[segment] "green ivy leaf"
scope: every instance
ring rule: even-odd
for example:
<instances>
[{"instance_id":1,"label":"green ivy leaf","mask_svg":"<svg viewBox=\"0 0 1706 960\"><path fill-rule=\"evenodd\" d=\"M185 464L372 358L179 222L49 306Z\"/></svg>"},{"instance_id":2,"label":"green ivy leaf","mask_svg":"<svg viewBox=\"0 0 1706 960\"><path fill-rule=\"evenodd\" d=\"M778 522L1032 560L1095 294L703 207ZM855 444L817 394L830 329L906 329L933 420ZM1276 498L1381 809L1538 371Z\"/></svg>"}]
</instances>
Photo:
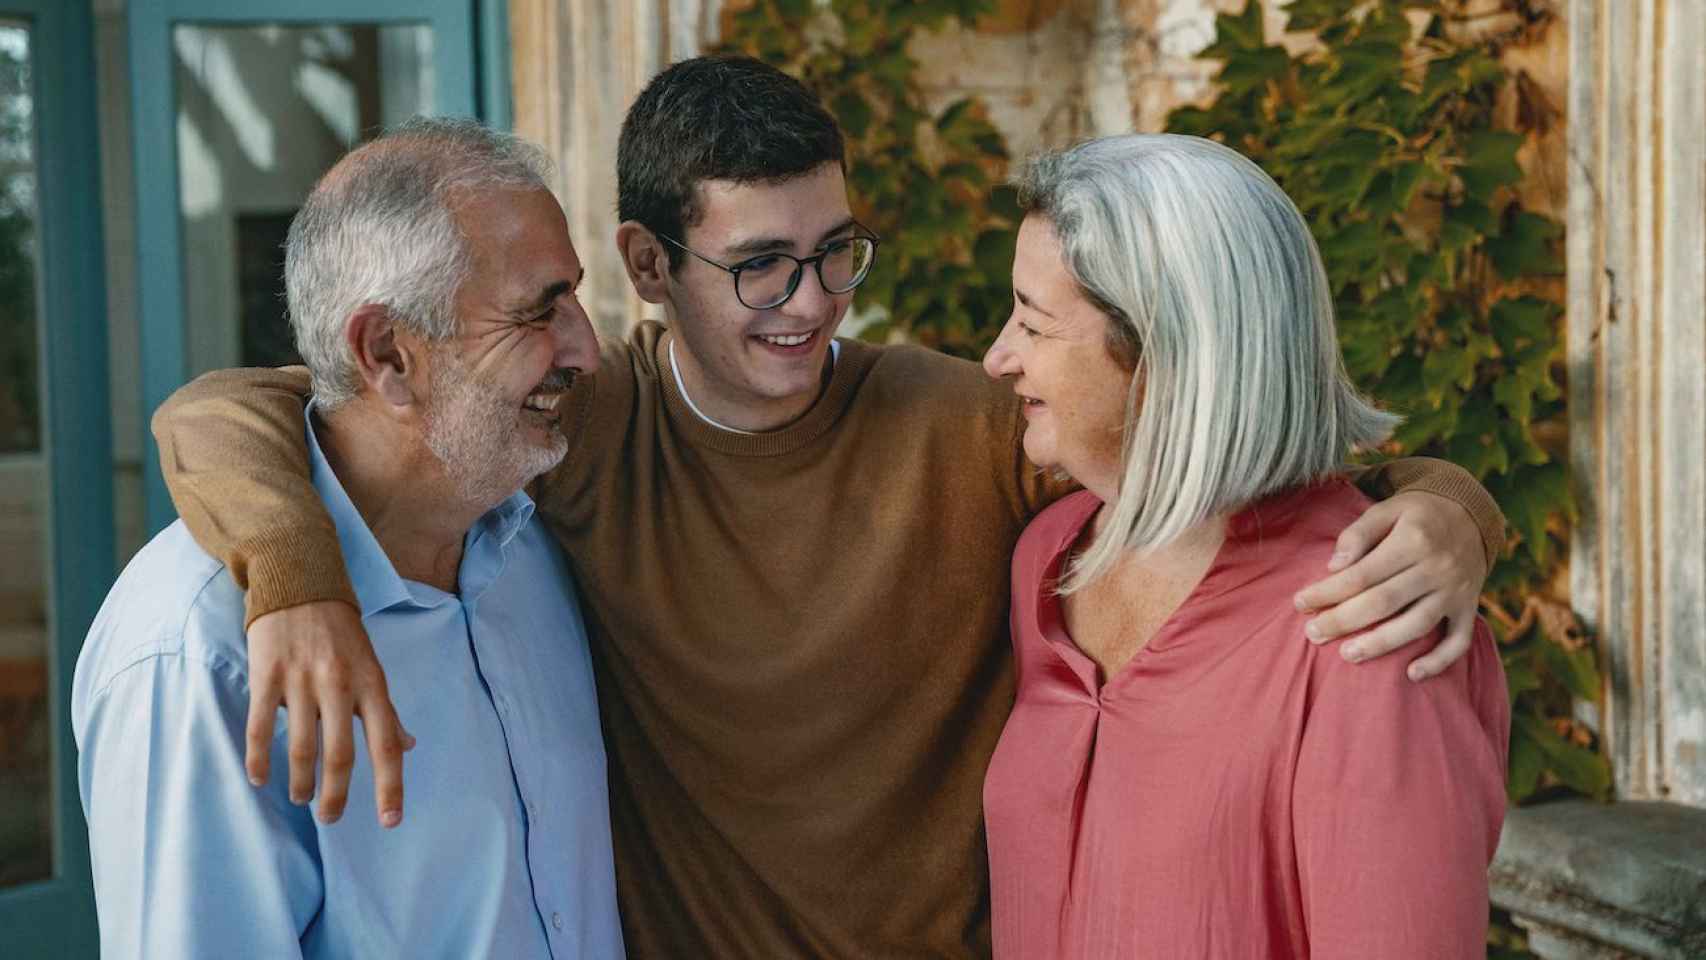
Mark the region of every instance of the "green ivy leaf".
<instances>
[{"instance_id":1,"label":"green ivy leaf","mask_svg":"<svg viewBox=\"0 0 1706 960\"><path fill-rule=\"evenodd\" d=\"M1556 250L1556 242L1563 232L1562 226L1550 218L1526 211L1517 211L1498 237L1488 241L1486 249L1495 269L1505 278L1516 279L1526 276L1555 276L1563 273L1561 259Z\"/></svg>"},{"instance_id":2,"label":"green ivy leaf","mask_svg":"<svg viewBox=\"0 0 1706 960\"><path fill-rule=\"evenodd\" d=\"M1522 178L1522 170L1515 157L1524 141L1520 135L1503 131L1486 130L1474 133L1468 138L1464 153L1464 164L1458 172L1469 197L1485 203L1498 188L1513 185Z\"/></svg>"},{"instance_id":3,"label":"green ivy leaf","mask_svg":"<svg viewBox=\"0 0 1706 960\"><path fill-rule=\"evenodd\" d=\"M1466 469L1480 481L1493 473L1504 474L1510 469L1509 451L1502 441L1502 432L1491 411L1483 407L1477 407L1461 415L1452 437L1446 447L1446 458Z\"/></svg>"},{"instance_id":4,"label":"green ivy leaf","mask_svg":"<svg viewBox=\"0 0 1706 960\"><path fill-rule=\"evenodd\" d=\"M1271 46L1235 53L1228 57L1215 79L1228 90L1234 92L1253 89L1284 73L1290 67L1290 58L1283 47Z\"/></svg>"},{"instance_id":5,"label":"green ivy leaf","mask_svg":"<svg viewBox=\"0 0 1706 960\"><path fill-rule=\"evenodd\" d=\"M1175 109L1168 116L1166 126L1170 132L1194 136L1207 137L1219 132L1219 122L1215 113L1201 108L1188 106Z\"/></svg>"},{"instance_id":6,"label":"green ivy leaf","mask_svg":"<svg viewBox=\"0 0 1706 960\"><path fill-rule=\"evenodd\" d=\"M1514 703L1523 694L1541 689L1542 681L1534 666L1532 656L1510 656L1505 658L1504 665L1509 700Z\"/></svg>"},{"instance_id":7,"label":"green ivy leaf","mask_svg":"<svg viewBox=\"0 0 1706 960\"><path fill-rule=\"evenodd\" d=\"M1011 230L986 230L977 236L973 249L973 261L986 283L998 289L1005 288L1009 285L1016 243L1016 233Z\"/></svg>"},{"instance_id":8,"label":"green ivy leaf","mask_svg":"<svg viewBox=\"0 0 1706 960\"><path fill-rule=\"evenodd\" d=\"M1546 463L1510 473L1507 480L1492 489L1509 525L1520 535L1522 544L1535 564L1544 567L1550 550L1550 538L1547 533L1547 526L1551 518L1565 512L1571 499L1567 474L1562 464Z\"/></svg>"},{"instance_id":9,"label":"green ivy leaf","mask_svg":"<svg viewBox=\"0 0 1706 960\"><path fill-rule=\"evenodd\" d=\"M1017 189L1010 185L1004 184L993 189L990 194L989 204L991 212L995 215L1005 219L1016 229L1023 215L1019 202Z\"/></svg>"},{"instance_id":10,"label":"green ivy leaf","mask_svg":"<svg viewBox=\"0 0 1706 960\"><path fill-rule=\"evenodd\" d=\"M1343 20L1359 5L1359 0L1292 0L1291 4L1285 8L1287 14L1286 31L1314 31Z\"/></svg>"},{"instance_id":11,"label":"green ivy leaf","mask_svg":"<svg viewBox=\"0 0 1706 960\"><path fill-rule=\"evenodd\" d=\"M1402 77L1403 50L1397 43L1380 40L1366 40L1338 50L1338 65L1333 77L1335 90L1333 98L1324 102L1360 101L1370 96L1383 87L1392 86L1395 90Z\"/></svg>"},{"instance_id":12,"label":"green ivy leaf","mask_svg":"<svg viewBox=\"0 0 1706 960\"><path fill-rule=\"evenodd\" d=\"M1602 796L1609 790L1611 782L1609 765L1603 757L1592 751L1575 745L1561 737L1547 725L1545 721L1530 714L1522 713L1513 717L1513 726L1520 728L1523 736L1534 744L1543 757L1547 767L1563 782L1573 789L1590 796Z\"/></svg>"},{"instance_id":13,"label":"green ivy leaf","mask_svg":"<svg viewBox=\"0 0 1706 960\"><path fill-rule=\"evenodd\" d=\"M1546 758L1539 745L1526 732L1522 726L1513 724L1510 736L1507 795L1512 803L1520 803L1534 793L1546 765Z\"/></svg>"},{"instance_id":14,"label":"green ivy leaf","mask_svg":"<svg viewBox=\"0 0 1706 960\"><path fill-rule=\"evenodd\" d=\"M1561 311L1556 304L1531 296L1501 299L1488 311L1488 322L1501 350L1509 356L1535 343L1550 344L1556 339L1556 319Z\"/></svg>"},{"instance_id":15,"label":"green ivy leaf","mask_svg":"<svg viewBox=\"0 0 1706 960\"><path fill-rule=\"evenodd\" d=\"M1392 210L1405 211L1410 207L1419 188L1428 176L1429 170L1426 164L1414 160L1398 164L1390 172L1389 194Z\"/></svg>"},{"instance_id":16,"label":"green ivy leaf","mask_svg":"<svg viewBox=\"0 0 1706 960\"><path fill-rule=\"evenodd\" d=\"M1568 650L1547 638L1539 646L1540 654L1549 675L1558 680L1575 696L1590 701L1597 701L1603 693L1594 652L1591 648L1584 647L1576 650Z\"/></svg>"},{"instance_id":17,"label":"green ivy leaf","mask_svg":"<svg viewBox=\"0 0 1706 960\"><path fill-rule=\"evenodd\" d=\"M1265 45L1264 12L1260 0L1248 0L1245 6L1238 14L1224 13L1217 14L1215 23L1216 31L1215 42L1203 50L1200 56L1207 59L1222 59L1235 53L1260 49Z\"/></svg>"},{"instance_id":18,"label":"green ivy leaf","mask_svg":"<svg viewBox=\"0 0 1706 960\"><path fill-rule=\"evenodd\" d=\"M850 91L838 95L833 102L832 108L844 131L853 138L863 137L869 128L873 113L868 101L857 93Z\"/></svg>"}]
</instances>

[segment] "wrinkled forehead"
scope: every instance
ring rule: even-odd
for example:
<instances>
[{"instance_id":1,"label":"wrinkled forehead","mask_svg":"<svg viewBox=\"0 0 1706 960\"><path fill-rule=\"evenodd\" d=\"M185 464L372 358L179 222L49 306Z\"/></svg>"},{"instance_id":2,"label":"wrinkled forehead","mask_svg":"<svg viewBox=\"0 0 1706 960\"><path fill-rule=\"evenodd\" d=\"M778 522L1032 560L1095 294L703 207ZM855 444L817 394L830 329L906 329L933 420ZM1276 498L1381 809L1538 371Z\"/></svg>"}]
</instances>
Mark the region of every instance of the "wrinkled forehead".
<instances>
[{"instance_id":1,"label":"wrinkled forehead","mask_svg":"<svg viewBox=\"0 0 1706 960\"><path fill-rule=\"evenodd\" d=\"M568 232L566 217L552 193L542 188L491 188L468 192L453 203L456 225L467 245L472 273L468 280L506 293L529 292L559 283L577 284L583 268Z\"/></svg>"}]
</instances>

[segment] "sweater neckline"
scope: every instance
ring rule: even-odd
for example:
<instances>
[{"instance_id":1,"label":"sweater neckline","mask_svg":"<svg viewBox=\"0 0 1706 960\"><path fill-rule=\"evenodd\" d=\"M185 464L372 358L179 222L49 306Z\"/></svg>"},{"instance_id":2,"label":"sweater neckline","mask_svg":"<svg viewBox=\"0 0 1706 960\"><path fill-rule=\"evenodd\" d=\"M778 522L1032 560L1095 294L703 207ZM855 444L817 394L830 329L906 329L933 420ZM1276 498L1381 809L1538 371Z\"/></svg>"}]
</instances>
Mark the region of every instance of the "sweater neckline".
<instances>
[{"instance_id":1,"label":"sweater neckline","mask_svg":"<svg viewBox=\"0 0 1706 960\"><path fill-rule=\"evenodd\" d=\"M835 425L850 404L859 383L877 356L874 348L859 341L841 339L840 355L833 366L829 383L812 407L800 418L777 430L755 433L744 433L720 429L696 414L679 388L669 349L674 337L673 331L666 330L655 343L653 360L661 375L657 377L662 389L666 409L676 430L694 443L729 455L756 457L777 456L794 452L822 436Z\"/></svg>"}]
</instances>

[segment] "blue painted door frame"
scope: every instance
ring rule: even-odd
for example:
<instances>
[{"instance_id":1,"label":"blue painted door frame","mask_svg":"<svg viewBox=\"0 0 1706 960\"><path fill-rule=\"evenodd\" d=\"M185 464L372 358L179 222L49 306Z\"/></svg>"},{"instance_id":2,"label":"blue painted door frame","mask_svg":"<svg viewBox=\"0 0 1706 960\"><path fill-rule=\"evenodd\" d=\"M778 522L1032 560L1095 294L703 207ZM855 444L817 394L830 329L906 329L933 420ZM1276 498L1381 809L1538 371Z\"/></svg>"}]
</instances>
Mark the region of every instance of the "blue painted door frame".
<instances>
[{"instance_id":1,"label":"blue painted door frame","mask_svg":"<svg viewBox=\"0 0 1706 960\"><path fill-rule=\"evenodd\" d=\"M435 103L441 115L477 116L506 129L510 121L507 0L133 0L128 8L134 163L136 179L142 410L151 412L191 375L186 354L183 257L170 34L174 24L330 24L416 23L432 27L434 38ZM160 475L153 438L145 429L143 469L147 530L152 535L176 517Z\"/></svg>"},{"instance_id":2,"label":"blue painted door frame","mask_svg":"<svg viewBox=\"0 0 1706 960\"><path fill-rule=\"evenodd\" d=\"M0 14L30 22L38 204L38 271L44 458L47 469L48 572L51 651L48 668L55 820L53 841L55 874L51 880L0 891L0 950L10 957L83 958L97 955L97 936L86 832L77 787L75 750L68 717L71 678L82 639L111 581L115 560L103 246L92 17L88 3L59 0L0 0Z\"/></svg>"}]
</instances>

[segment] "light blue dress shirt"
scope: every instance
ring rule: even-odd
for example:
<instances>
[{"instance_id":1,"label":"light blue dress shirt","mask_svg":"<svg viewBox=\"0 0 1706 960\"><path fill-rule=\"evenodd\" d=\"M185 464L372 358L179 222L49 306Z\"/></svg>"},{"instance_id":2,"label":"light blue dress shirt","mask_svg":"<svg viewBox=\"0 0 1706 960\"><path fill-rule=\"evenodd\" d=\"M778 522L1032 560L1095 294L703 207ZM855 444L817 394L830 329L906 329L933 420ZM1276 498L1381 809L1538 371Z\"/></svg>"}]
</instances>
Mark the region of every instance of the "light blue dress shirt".
<instances>
[{"instance_id":1,"label":"light blue dress shirt","mask_svg":"<svg viewBox=\"0 0 1706 960\"><path fill-rule=\"evenodd\" d=\"M399 576L330 469L309 426L313 481L333 520L366 626L404 724L419 740L405 760L406 815L400 827L386 831L376 824L371 763L359 734L346 814L337 824L323 825L288 800L285 714L274 731L270 782L261 789L248 784L243 759L248 695L243 596L222 565L199 548L179 521L148 543L121 575L94 623L76 668L72 707L104 957L527 958L615 958L624 954L615 899L605 757L584 629L566 562L521 492L486 514L467 534L456 596Z\"/></svg>"}]
</instances>

